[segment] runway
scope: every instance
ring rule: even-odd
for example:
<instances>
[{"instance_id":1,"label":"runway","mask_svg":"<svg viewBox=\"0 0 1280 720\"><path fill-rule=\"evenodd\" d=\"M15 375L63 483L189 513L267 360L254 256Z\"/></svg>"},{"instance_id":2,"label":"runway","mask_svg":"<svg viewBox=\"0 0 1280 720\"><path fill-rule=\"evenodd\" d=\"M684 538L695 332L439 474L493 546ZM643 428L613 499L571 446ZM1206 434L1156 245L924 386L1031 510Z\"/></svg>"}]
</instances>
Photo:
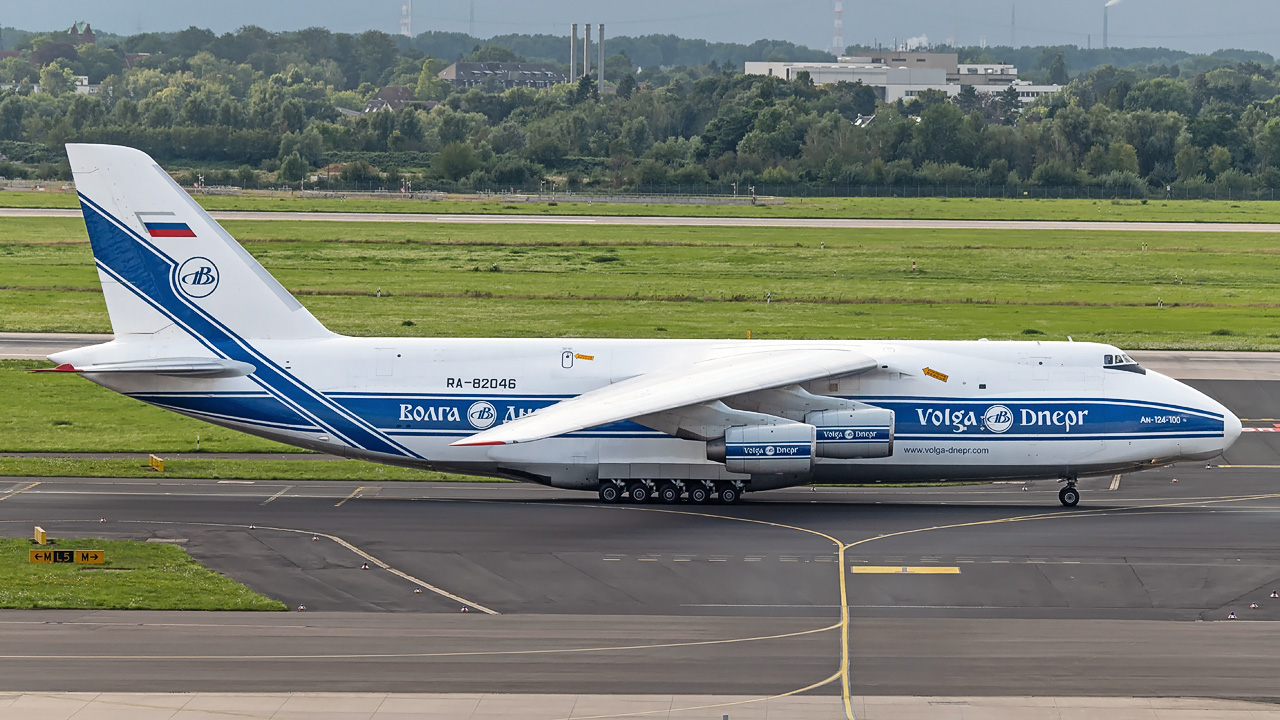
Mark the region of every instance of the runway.
<instances>
[{"instance_id":1,"label":"runway","mask_svg":"<svg viewBox=\"0 0 1280 720\"><path fill-rule=\"evenodd\" d=\"M460 692L777 694L820 683L811 693L839 695L844 670L853 695L1183 695L1254 699L1275 697L1274 669L1280 660L1280 623L1280 602L1266 596L1280 585L1279 488L1270 469L1177 468L1083 482L1084 503L1073 511L1057 507L1053 484L902 489L826 488L768 492L736 507L603 506L578 494L525 485L390 484L357 489L348 483L92 480L0 480L0 524L7 534L25 534L37 522L55 535L177 540L205 564L306 612L251 614L12 611L0 612L0 690L262 691L352 689L382 692ZM861 572L868 568L956 568L956 573ZM417 580L451 595L413 592Z\"/></svg>"},{"instance_id":2,"label":"runway","mask_svg":"<svg viewBox=\"0 0 1280 720\"><path fill-rule=\"evenodd\" d=\"M1083 503L1073 510L1057 506L1055 483L906 488L803 488L750 495L741 506L602 506L589 495L518 484L292 482L159 479L0 478L0 534L23 537L38 523L54 536L150 539L179 543L204 564L305 612L263 613L0 611L0 718L6 718L6 690L15 709L50 691L472 693L476 708L494 707L491 694L522 698L520 707L606 707L609 712L548 710L537 717L616 717L620 707L667 717L720 717L723 706L742 716L813 717L937 717L952 702L993 718L1001 705L1032 711L1011 697L1074 698L1082 708L1103 698L1197 697L1277 702L1280 649L1280 548L1280 448L1273 432L1250 432L1220 461L1082 481ZM1275 354L1133 353L1143 364L1169 373L1216 397L1258 430L1271 427L1280 395ZM0 336L3 352L35 352L101 338ZM1115 717L1201 717L1222 708L1153 709L1115 706ZM909 704L914 695L941 699L926 708ZM671 708L702 708L685 712L652 710L660 698Z\"/></svg>"},{"instance_id":3,"label":"runway","mask_svg":"<svg viewBox=\"0 0 1280 720\"><path fill-rule=\"evenodd\" d=\"M469 224L635 225L658 226L871 229L1058 230L1139 231L1143 232L1280 233L1280 223L1195 223L1173 222L1073 221L968 220L742 217L513 214L470 214L261 211L211 211L210 215L216 220L282 220L286 221ZM24 217L81 218L81 210L74 209L0 208L0 217Z\"/></svg>"}]
</instances>

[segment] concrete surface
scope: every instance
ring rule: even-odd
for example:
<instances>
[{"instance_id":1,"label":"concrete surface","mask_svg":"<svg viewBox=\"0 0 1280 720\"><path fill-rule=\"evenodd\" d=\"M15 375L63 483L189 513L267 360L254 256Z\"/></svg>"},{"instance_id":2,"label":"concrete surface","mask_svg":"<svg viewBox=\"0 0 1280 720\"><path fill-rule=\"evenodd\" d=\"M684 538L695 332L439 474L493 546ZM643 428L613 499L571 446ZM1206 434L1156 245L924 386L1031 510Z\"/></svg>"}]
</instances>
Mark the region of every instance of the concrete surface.
<instances>
[{"instance_id":1,"label":"concrete surface","mask_svg":"<svg viewBox=\"0 0 1280 720\"><path fill-rule=\"evenodd\" d=\"M816 218L704 217L490 214L380 213L374 212L216 211L209 213L216 220L286 220L291 221L445 223L480 224L553 224L815 228L870 229L975 229L998 230L1087 230L1165 232L1212 232L1280 233L1280 223L1191 223L1173 222L958 220ZM0 217L82 217L81 210L73 209L0 208ZM430 211L429 204L421 209Z\"/></svg>"},{"instance_id":2,"label":"concrete surface","mask_svg":"<svg viewBox=\"0 0 1280 720\"><path fill-rule=\"evenodd\" d=\"M776 697L717 695L628 695L622 696L482 694L289 693L275 694L229 693L146 694L138 693L0 693L0 720L213 720L227 717L272 720L319 717L328 720L407 720L414 719L495 720L513 718L536 720L640 717L661 720L830 720L847 718L839 698L802 696ZM1280 708L1268 704L1180 697L1127 699L1099 697L979 697L861 696L850 699L853 715L863 720L1123 720L1279 720Z\"/></svg>"}]
</instances>

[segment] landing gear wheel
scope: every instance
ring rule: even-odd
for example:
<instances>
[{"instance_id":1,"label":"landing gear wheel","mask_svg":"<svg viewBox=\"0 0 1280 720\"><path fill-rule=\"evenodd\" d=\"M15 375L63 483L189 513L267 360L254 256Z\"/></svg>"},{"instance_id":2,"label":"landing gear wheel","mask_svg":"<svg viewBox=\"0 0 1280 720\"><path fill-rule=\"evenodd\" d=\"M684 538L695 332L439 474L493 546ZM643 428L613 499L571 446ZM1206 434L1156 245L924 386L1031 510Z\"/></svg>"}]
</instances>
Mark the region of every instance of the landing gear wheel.
<instances>
[{"instance_id":1,"label":"landing gear wheel","mask_svg":"<svg viewBox=\"0 0 1280 720\"><path fill-rule=\"evenodd\" d=\"M651 496L650 488L644 482L635 482L628 486L628 491L630 495L630 500L636 504L642 504L648 502Z\"/></svg>"},{"instance_id":2,"label":"landing gear wheel","mask_svg":"<svg viewBox=\"0 0 1280 720\"><path fill-rule=\"evenodd\" d=\"M616 483L610 482L605 482L600 485L599 490L599 497L602 502L609 503L617 503L621 497L621 489Z\"/></svg>"},{"instance_id":3,"label":"landing gear wheel","mask_svg":"<svg viewBox=\"0 0 1280 720\"><path fill-rule=\"evenodd\" d=\"M1061 489L1059 493L1059 499L1062 505L1069 507L1075 507L1078 503L1080 499L1080 492L1073 486L1068 486Z\"/></svg>"},{"instance_id":4,"label":"landing gear wheel","mask_svg":"<svg viewBox=\"0 0 1280 720\"><path fill-rule=\"evenodd\" d=\"M735 504L740 498L740 491L735 485L723 485L719 490L718 495L719 501L724 504Z\"/></svg>"},{"instance_id":5,"label":"landing gear wheel","mask_svg":"<svg viewBox=\"0 0 1280 720\"><path fill-rule=\"evenodd\" d=\"M710 498L710 493L707 487L701 483L697 483L690 486L688 493L688 497L689 501L695 504L705 504Z\"/></svg>"},{"instance_id":6,"label":"landing gear wheel","mask_svg":"<svg viewBox=\"0 0 1280 720\"><path fill-rule=\"evenodd\" d=\"M660 485L657 494L659 501L665 504L673 504L680 500L681 493L680 488L673 483L668 482Z\"/></svg>"}]
</instances>

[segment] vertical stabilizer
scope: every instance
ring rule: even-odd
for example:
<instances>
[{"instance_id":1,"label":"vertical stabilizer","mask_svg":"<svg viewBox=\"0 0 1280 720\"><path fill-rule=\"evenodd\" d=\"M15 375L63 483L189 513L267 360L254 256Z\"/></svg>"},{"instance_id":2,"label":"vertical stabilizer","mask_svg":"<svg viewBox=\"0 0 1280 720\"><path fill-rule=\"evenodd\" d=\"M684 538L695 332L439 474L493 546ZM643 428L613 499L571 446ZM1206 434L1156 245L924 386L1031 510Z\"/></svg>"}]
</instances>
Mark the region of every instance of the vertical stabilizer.
<instances>
[{"instance_id":1,"label":"vertical stabilizer","mask_svg":"<svg viewBox=\"0 0 1280 720\"><path fill-rule=\"evenodd\" d=\"M113 329L117 336L154 334L174 325L207 343L237 342L246 339L282 338L293 339L329 337L330 333L146 154L130 147L68 143L67 150Z\"/></svg>"}]
</instances>

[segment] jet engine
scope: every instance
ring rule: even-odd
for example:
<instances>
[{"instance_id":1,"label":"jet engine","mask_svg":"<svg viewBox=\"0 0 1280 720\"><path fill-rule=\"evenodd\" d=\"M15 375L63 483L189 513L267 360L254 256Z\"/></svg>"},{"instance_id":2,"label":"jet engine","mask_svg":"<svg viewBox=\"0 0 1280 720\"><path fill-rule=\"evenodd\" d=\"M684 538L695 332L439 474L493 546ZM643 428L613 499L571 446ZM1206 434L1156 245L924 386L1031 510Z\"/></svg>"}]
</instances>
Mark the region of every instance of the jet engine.
<instances>
[{"instance_id":1,"label":"jet engine","mask_svg":"<svg viewBox=\"0 0 1280 720\"><path fill-rule=\"evenodd\" d=\"M779 425L757 425L732 427L727 429L723 438L707 441L707 458L713 461L724 463L729 471L750 474L805 473L812 469L818 430L812 425L800 423L788 423Z\"/></svg>"},{"instance_id":2,"label":"jet engine","mask_svg":"<svg viewBox=\"0 0 1280 720\"><path fill-rule=\"evenodd\" d=\"M891 456L893 451L894 423L894 411L881 408L865 408L854 410L822 410L805 414L805 422L816 427L816 454L821 457L844 459L869 458L882 458Z\"/></svg>"}]
</instances>

